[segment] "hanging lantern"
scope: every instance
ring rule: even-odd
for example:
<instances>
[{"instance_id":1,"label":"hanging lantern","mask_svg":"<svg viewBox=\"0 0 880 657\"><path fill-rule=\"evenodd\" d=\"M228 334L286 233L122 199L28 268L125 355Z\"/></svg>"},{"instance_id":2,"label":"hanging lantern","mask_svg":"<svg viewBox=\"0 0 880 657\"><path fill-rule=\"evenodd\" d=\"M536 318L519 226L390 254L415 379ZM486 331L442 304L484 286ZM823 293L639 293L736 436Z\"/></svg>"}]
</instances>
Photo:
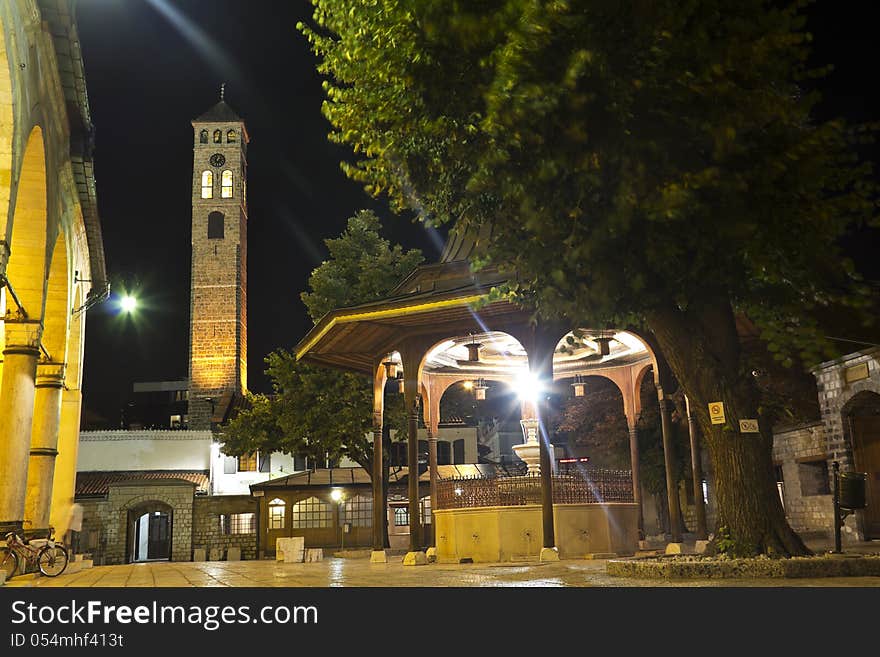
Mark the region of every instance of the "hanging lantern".
<instances>
[{"instance_id":1,"label":"hanging lantern","mask_svg":"<svg viewBox=\"0 0 880 657\"><path fill-rule=\"evenodd\" d=\"M574 397L583 397L585 393L585 384L581 376L577 374L575 382L570 385L572 385Z\"/></svg>"},{"instance_id":2,"label":"hanging lantern","mask_svg":"<svg viewBox=\"0 0 880 657\"><path fill-rule=\"evenodd\" d=\"M382 363L385 368L386 374L387 379L395 379L397 376L397 363L390 359Z\"/></svg>"},{"instance_id":3,"label":"hanging lantern","mask_svg":"<svg viewBox=\"0 0 880 657\"><path fill-rule=\"evenodd\" d=\"M474 389L475 399L478 401L482 401L486 399L486 392L488 388L482 379L479 379L477 383L473 388Z\"/></svg>"},{"instance_id":4,"label":"hanging lantern","mask_svg":"<svg viewBox=\"0 0 880 657\"><path fill-rule=\"evenodd\" d=\"M471 343L466 345L468 352L468 361L474 363L480 362L480 356L479 351L481 347L481 343L476 343L472 341Z\"/></svg>"},{"instance_id":5,"label":"hanging lantern","mask_svg":"<svg viewBox=\"0 0 880 657\"><path fill-rule=\"evenodd\" d=\"M599 336L595 337L594 340L599 348L599 355L606 356L610 354L610 343L614 338L608 335L603 331Z\"/></svg>"}]
</instances>

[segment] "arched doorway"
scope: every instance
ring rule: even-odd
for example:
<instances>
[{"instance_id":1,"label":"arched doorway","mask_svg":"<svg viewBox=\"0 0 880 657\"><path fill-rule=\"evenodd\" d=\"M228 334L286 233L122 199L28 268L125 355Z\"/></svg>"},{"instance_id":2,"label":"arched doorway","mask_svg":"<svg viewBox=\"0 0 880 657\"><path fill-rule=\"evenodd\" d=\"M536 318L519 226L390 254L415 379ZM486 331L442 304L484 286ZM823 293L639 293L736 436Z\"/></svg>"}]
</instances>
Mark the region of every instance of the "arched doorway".
<instances>
[{"instance_id":1,"label":"arched doorway","mask_svg":"<svg viewBox=\"0 0 880 657\"><path fill-rule=\"evenodd\" d=\"M865 540L880 538L880 394L869 391L863 391L854 396L844 407L842 412L845 428L852 446L855 471L867 473L866 497L867 507L862 513Z\"/></svg>"},{"instance_id":2,"label":"arched doorway","mask_svg":"<svg viewBox=\"0 0 880 657\"><path fill-rule=\"evenodd\" d=\"M149 501L134 507L128 511L127 563L163 560L171 560L173 523L173 510L171 506L163 502L157 501Z\"/></svg>"}]
</instances>

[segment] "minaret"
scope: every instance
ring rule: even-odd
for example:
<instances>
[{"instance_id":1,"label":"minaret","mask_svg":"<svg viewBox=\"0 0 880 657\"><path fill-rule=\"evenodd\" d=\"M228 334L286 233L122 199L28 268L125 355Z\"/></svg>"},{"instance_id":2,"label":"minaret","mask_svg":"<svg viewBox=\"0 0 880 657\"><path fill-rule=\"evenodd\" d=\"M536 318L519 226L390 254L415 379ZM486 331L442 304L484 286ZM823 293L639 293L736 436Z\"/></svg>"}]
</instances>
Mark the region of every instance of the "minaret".
<instances>
[{"instance_id":1,"label":"minaret","mask_svg":"<svg viewBox=\"0 0 880 657\"><path fill-rule=\"evenodd\" d=\"M247 324L246 281L247 261L246 148L249 140L244 122L225 101L223 84L219 102L192 122L194 130L194 149L192 191L192 249L188 428L193 429L211 429L213 422L223 422L234 398L241 396L247 387Z\"/></svg>"}]
</instances>

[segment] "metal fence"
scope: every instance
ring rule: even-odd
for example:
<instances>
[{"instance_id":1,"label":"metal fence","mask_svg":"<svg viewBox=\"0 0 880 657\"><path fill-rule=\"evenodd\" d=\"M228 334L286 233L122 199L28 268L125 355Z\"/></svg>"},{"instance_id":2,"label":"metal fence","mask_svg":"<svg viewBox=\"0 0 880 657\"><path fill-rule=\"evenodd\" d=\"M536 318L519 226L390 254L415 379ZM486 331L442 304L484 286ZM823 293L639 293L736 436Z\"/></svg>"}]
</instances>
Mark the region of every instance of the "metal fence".
<instances>
[{"instance_id":1,"label":"metal fence","mask_svg":"<svg viewBox=\"0 0 880 657\"><path fill-rule=\"evenodd\" d=\"M437 484L437 509L486 507L491 506L517 506L541 503L541 479L538 474L508 477L469 477L440 479ZM611 470L595 468L586 468L582 470L552 476L553 503L603 503L607 502L634 503L631 470Z\"/></svg>"}]
</instances>

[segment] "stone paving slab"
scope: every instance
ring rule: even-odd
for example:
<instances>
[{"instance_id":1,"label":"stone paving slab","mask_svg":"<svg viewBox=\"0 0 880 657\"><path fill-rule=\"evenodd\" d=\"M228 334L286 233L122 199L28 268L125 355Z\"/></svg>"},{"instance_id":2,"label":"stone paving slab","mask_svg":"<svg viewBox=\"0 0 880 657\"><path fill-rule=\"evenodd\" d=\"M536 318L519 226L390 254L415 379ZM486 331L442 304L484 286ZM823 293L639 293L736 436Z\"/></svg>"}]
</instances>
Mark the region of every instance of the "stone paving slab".
<instances>
[{"instance_id":1,"label":"stone paving slab","mask_svg":"<svg viewBox=\"0 0 880 657\"><path fill-rule=\"evenodd\" d=\"M314 563L286 563L274 561L206 562L156 562L111 566L98 566L76 573L47 578L36 575L19 576L6 583L6 587L284 587L656 587L880 587L880 577L840 577L785 579L663 580L614 577L606 574L606 560L564 560L557 562L529 562L486 564L429 564L415 568L403 566L400 556L391 556L388 563L371 563L365 559L330 558Z\"/></svg>"}]
</instances>

